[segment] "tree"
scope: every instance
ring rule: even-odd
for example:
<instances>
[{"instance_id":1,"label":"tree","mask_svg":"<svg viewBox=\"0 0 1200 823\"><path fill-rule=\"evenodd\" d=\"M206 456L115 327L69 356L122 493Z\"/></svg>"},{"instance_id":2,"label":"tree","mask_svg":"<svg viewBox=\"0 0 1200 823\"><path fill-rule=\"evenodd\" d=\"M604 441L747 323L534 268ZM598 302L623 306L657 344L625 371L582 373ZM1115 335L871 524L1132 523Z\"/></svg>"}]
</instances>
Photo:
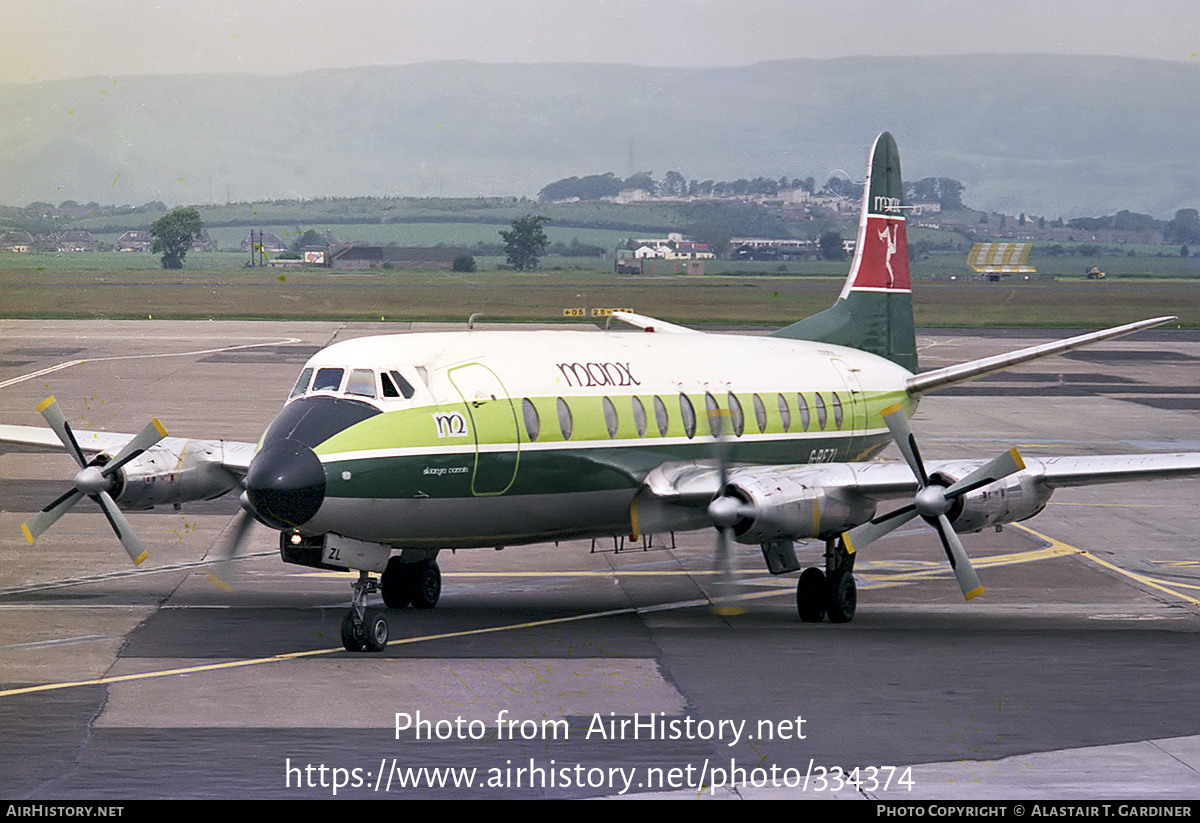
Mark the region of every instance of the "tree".
<instances>
[{"instance_id":1,"label":"tree","mask_svg":"<svg viewBox=\"0 0 1200 823\"><path fill-rule=\"evenodd\" d=\"M845 260L846 254L840 232L834 231L826 231L821 234L818 242L820 257L824 260Z\"/></svg>"},{"instance_id":2,"label":"tree","mask_svg":"<svg viewBox=\"0 0 1200 823\"><path fill-rule=\"evenodd\" d=\"M199 213L195 208L187 207L174 210L155 221L151 226L150 231L153 238L152 253L162 253L161 262L164 269L179 269L183 267L184 259L194 240L199 238L204 227Z\"/></svg>"},{"instance_id":3,"label":"tree","mask_svg":"<svg viewBox=\"0 0 1200 823\"><path fill-rule=\"evenodd\" d=\"M469 254L460 254L455 257L452 264L452 271L457 272L468 273L476 271L477 266L476 261L474 256Z\"/></svg>"},{"instance_id":4,"label":"tree","mask_svg":"<svg viewBox=\"0 0 1200 823\"><path fill-rule=\"evenodd\" d=\"M1172 220L1163 227L1163 243L1200 243L1200 212L1196 209L1179 209Z\"/></svg>"},{"instance_id":5,"label":"tree","mask_svg":"<svg viewBox=\"0 0 1200 823\"><path fill-rule=\"evenodd\" d=\"M512 230L500 230L499 233L504 241L508 264L518 271L524 271L538 267L538 259L545 251L549 243L548 238L542 228L543 224L549 222L549 217L527 214L512 221Z\"/></svg>"}]
</instances>

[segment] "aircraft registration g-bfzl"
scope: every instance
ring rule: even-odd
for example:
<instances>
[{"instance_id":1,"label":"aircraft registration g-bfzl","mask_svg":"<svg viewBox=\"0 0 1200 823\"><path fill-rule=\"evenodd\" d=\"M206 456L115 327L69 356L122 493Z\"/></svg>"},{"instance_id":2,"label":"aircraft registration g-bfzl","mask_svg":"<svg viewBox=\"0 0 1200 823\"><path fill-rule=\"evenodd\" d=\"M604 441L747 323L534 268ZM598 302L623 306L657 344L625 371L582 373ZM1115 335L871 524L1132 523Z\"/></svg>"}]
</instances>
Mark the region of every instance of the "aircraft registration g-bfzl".
<instances>
[{"instance_id":1,"label":"aircraft registration g-bfzl","mask_svg":"<svg viewBox=\"0 0 1200 823\"><path fill-rule=\"evenodd\" d=\"M630 313L614 316L648 333L559 331L420 333L368 337L332 344L309 359L287 401L258 444L169 438L156 420L137 436L73 431L51 397L38 407L52 429L2 425L0 440L65 447L81 466L70 489L22 526L31 542L85 495L97 501L135 564L147 555L120 509L145 509L240 492L242 505L214 571L234 556L254 520L279 531L282 561L317 568L359 571L341 633L347 650L383 649L389 630L386 610L366 606L376 590L389 609L434 607L441 592L438 551L716 527L718 556L726 570L716 603L732 605L731 541L760 545L771 573L800 571L796 541L821 541L824 565L800 573L795 597L802 621L849 622L858 604L852 568L859 549L918 516L934 529L966 599L983 589L957 534L1027 519L1042 511L1055 487L1200 474L1200 454L1063 457L1024 461L1014 448L989 461L923 461L906 419L924 394L1015 365L1160 324L1172 318L1152 319L932 371L918 373L899 158L893 136L883 132L872 147L853 264L838 300L828 310L762 337L708 334ZM870 460L895 441L905 462ZM876 517L879 503L898 500L904 505Z\"/></svg>"}]
</instances>

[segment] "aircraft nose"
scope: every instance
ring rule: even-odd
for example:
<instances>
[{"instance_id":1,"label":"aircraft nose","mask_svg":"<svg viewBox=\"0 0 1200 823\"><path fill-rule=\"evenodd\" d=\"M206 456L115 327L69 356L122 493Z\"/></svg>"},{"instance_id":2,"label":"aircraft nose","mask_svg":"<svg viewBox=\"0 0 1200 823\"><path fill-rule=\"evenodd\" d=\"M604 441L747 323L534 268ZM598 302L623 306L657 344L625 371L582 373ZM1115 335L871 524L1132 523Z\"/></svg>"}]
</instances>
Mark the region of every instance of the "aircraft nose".
<instances>
[{"instance_id":1,"label":"aircraft nose","mask_svg":"<svg viewBox=\"0 0 1200 823\"><path fill-rule=\"evenodd\" d=\"M324 469L320 461L311 448L295 440L281 438L268 441L252 460L246 478L248 499L258 517L273 527L282 530L297 527L313 518L323 503L326 487Z\"/></svg>"}]
</instances>

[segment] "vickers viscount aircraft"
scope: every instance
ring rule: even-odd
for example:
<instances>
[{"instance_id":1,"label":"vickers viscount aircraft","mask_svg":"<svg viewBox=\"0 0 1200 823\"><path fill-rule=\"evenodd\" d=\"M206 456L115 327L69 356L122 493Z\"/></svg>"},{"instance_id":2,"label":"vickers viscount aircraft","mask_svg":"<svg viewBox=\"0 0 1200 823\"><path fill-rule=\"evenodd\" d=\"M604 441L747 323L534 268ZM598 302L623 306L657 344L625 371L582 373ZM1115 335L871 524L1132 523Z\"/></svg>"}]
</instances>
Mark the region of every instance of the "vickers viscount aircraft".
<instances>
[{"instance_id":1,"label":"vickers viscount aircraft","mask_svg":"<svg viewBox=\"0 0 1200 823\"><path fill-rule=\"evenodd\" d=\"M967 600L983 590L957 535L1037 515L1056 487L1200 474L1200 454L1067 457L1023 461L1015 448L989 461L923 461L906 419L924 394L1024 362L1157 325L1171 318L1148 320L942 369L918 373L899 158L892 135L882 133L872 147L854 258L842 292L832 308L763 337L706 334L629 312L616 317L645 333L556 331L421 333L369 337L333 344L308 360L283 408L257 444L168 438L156 420L137 436L73 431L51 397L38 407L52 429L0 426L2 440L66 447L80 465L72 487L22 527L31 542L85 495L100 505L135 564L147 554L120 509L144 509L241 491L242 508L222 556L233 557L254 520L280 531L281 558L287 563L360 572L342 631L346 649L380 651L388 641L387 613L366 605L377 590L388 609L434 607L441 591L438 551L716 527L718 555L728 570L732 541L760 545L771 573L799 571L796 541L820 540L825 560L799 575L796 598L801 620L848 622L858 602L852 572L857 550L918 516L933 528ZM891 442L896 442L905 462L870 461ZM878 503L909 501L876 517Z\"/></svg>"}]
</instances>

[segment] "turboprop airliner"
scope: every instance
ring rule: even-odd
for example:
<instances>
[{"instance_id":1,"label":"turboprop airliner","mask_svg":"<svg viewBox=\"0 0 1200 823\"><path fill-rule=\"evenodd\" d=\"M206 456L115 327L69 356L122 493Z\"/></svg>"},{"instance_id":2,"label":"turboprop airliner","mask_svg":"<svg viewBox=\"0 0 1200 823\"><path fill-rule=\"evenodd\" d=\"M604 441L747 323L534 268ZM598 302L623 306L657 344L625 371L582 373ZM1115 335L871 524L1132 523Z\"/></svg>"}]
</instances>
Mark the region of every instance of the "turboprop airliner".
<instances>
[{"instance_id":1,"label":"turboprop airliner","mask_svg":"<svg viewBox=\"0 0 1200 823\"><path fill-rule=\"evenodd\" d=\"M359 573L341 632L346 649L380 651L389 639L388 610L434 607L442 591L438 555L442 549L491 548L569 539L713 528L723 569L721 607L732 607L732 542L761 545L767 569L776 574L801 571L796 541L819 541L824 559L797 577L797 610L802 621L849 622L858 606L853 567L859 550L918 516L934 530L965 598L984 591L958 535L1033 517L1057 487L1200 474L1200 454L1069 457L1024 460L1014 448L988 461L924 461L906 420L924 394L1011 366L1154 326L1173 318L1156 318L933 371L918 372L899 157L892 135L883 132L872 146L854 257L846 283L832 308L762 337L708 334L634 313L613 315L635 330L419 333L368 337L334 344L313 355L258 444L173 438L155 420L136 436L73 431L52 397L38 407L52 430L0 425L0 440L65 447L80 465L70 488L21 527L31 543L85 495L100 505L134 563L147 555L122 512L240 492L242 504L213 572L217 583L254 521L278 530L283 562ZM871 460L894 441L904 462ZM387 610L366 605L377 591ZM880 502L901 504L877 516Z\"/></svg>"}]
</instances>

